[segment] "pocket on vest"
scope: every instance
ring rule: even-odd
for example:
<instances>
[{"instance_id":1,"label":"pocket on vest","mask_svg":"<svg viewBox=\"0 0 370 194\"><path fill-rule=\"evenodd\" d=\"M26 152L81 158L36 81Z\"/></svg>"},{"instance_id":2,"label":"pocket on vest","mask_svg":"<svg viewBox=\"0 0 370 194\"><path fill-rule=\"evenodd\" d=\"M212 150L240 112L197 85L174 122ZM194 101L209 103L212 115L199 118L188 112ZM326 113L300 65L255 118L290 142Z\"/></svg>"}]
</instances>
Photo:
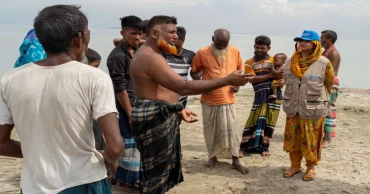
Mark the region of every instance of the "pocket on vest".
<instances>
[{"instance_id":1,"label":"pocket on vest","mask_svg":"<svg viewBox=\"0 0 370 194\"><path fill-rule=\"evenodd\" d=\"M309 117L320 117L324 115L324 103L319 101L317 102L312 102L306 101L306 108L305 115Z\"/></svg>"},{"instance_id":2,"label":"pocket on vest","mask_svg":"<svg viewBox=\"0 0 370 194\"><path fill-rule=\"evenodd\" d=\"M293 81L291 80L287 80L286 85L285 83L286 88L285 91L284 96L286 96L290 98L292 96L293 90Z\"/></svg>"},{"instance_id":3,"label":"pocket on vest","mask_svg":"<svg viewBox=\"0 0 370 194\"><path fill-rule=\"evenodd\" d=\"M321 90L323 86L323 83L311 81L308 81L307 88L307 101L311 101L318 100L321 98Z\"/></svg>"}]
</instances>

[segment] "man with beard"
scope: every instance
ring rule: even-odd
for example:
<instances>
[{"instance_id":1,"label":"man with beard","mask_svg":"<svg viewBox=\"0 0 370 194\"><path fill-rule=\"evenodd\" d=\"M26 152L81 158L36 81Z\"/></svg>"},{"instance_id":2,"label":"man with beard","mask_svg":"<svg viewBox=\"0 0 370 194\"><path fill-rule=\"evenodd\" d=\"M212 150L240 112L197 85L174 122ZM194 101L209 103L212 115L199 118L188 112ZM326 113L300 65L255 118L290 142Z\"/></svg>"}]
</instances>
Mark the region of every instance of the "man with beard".
<instances>
[{"instance_id":1,"label":"man with beard","mask_svg":"<svg viewBox=\"0 0 370 194\"><path fill-rule=\"evenodd\" d=\"M244 85L250 80L251 74L241 74L242 71L236 71L231 73L226 77L210 80L205 80L185 81L175 72L170 67L161 53L176 54L177 52L175 45L177 37L177 28L176 30L177 18L166 16L155 16L149 20L147 27L148 32L146 41L137 52L134 57L130 72L133 82L135 92L137 97L132 113L132 121L131 125L132 133L136 141L141 157L143 173L140 177L140 193L153 193L160 194L164 193L179 183L183 181L183 177L181 167L181 151L180 140L178 135L178 124L180 117L186 122L194 122L198 120L193 117L194 113L183 108L183 104L178 102L179 96L194 95L211 91L224 86L231 85L239 86Z\"/></svg>"},{"instance_id":2,"label":"man with beard","mask_svg":"<svg viewBox=\"0 0 370 194\"><path fill-rule=\"evenodd\" d=\"M244 128L240 149L240 157L243 157L244 152L258 152L263 156L267 156L269 151L269 146L274 130L279 115L282 97L281 87L283 86L282 75L283 77L283 71L278 75L274 76L270 71L273 65L274 58L268 54L271 42L270 38L266 36L257 36L255 40L254 48L255 50L253 58L248 59L245 63L246 68L252 69L256 75L254 80L251 81L255 94L253 105L248 119ZM278 78L275 85L277 86L276 97L278 98L268 98L272 93L272 83L274 78Z\"/></svg>"},{"instance_id":3,"label":"man with beard","mask_svg":"<svg viewBox=\"0 0 370 194\"><path fill-rule=\"evenodd\" d=\"M322 32L321 37L321 43L325 50L323 54L323 56L324 56L329 59L334 69L335 76L333 82L333 86L330 95L330 101L331 111L330 115L326 117L325 124L325 135L322 147L326 148L330 145L331 141L332 138L336 137L336 117L337 113L335 105L337 97L338 97L339 93L339 81L338 77L337 77L340 65L341 59L341 57L338 51L334 45L337 39L337 33L331 30L326 30Z\"/></svg>"},{"instance_id":4,"label":"man with beard","mask_svg":"<svg viewBox=\"0 0 370 194\"><path fill-rule=\"evenodd\" d=\"M66 5L55 5L42 9L34 20L35 32L47 55L47 59L24 65L13 70L4 75L0 82L0 155L24 159L21 181L21 193L29 194L42 193L73 193L86 194L91 193L112 194L107 178L105 165L112 174L116 170L118 159L123 150L123 144L119 134L117 115L114 99L112 82L108 75L99 69L77 62L82 60L84 54L87 50L90 39L90 33L86 16L76 6ZM105 150L100 152L95 149L93 132L92 127L93 119L97 120L101 128L106 141ZM11 133L14 126L20 138L20 142L11 139Z\"/></svg>"},{"instance_id":5,"label":"man with beard","mask_svg":"<svg viewBox=\"0 0 370 194\"><path fill-rule=\"evenodd\" d=\"M192 51L188 50L182 47L185 41L186 31L185 27L179 26L177 28L177 34L178 38L176 41L175 45L177 52L175 55L164 53L163 54L163 55L169 64L172 69L177 73L186 81L188 81L188 77L190 66L195 55L196 54ZM183 103L184 109L187 103L187 96L181 96L179 100L179 101Z\"/></svg>"},{"instance_id":6,"label":"man with beard","mask_svg":"<svg viewBox=\"0 0 370 194\"><path fill-rule=\"evenodd\" d=\"M241 164L239 160L239 144L240 142L237 133L237 128L235 108L235 95L238 91L239 87L230 84L223 87L202 95L201 96L203 122L204 136L208 152L209 161L205 164L208 168L213 166L218 162L217 158L223 157L232 158L232 167L244 174L248 173L248 169ZM230 35L229 31L225 29L217 29L212 37L212 44L199 50L193 60L192 65L192 70L193 74L203 70L202 79L205 80L212 80L225 77L231 72L243 69L243 64L240 52L236 47L229 45Z\"/></svg>"},{"instance_id":7,"label":"man with beard","mask_svg":"<svg viewBox=\"0 0 370 194\"><path fill-rule=\"evenodd\" d=\"M130 125L132 108L135 100L135 94L133 89L131 77L129 71L132 59L137 48L142 34L141 25L142 20L135 16L129 16L121 18L121 25L122 29L121 31L122 39L118 45L112 50L107 60L107 66L113 83L116 96L116 103L119 114L119 126L122 139L125 145L125 149L119 160L119 166L114 176L114 178L119 180L117 189L129 192L137 191L138 189L134 186L139 183L140 161L140 154L136 147L134 139L132 138Z\"/></svg>"}]
</instances>

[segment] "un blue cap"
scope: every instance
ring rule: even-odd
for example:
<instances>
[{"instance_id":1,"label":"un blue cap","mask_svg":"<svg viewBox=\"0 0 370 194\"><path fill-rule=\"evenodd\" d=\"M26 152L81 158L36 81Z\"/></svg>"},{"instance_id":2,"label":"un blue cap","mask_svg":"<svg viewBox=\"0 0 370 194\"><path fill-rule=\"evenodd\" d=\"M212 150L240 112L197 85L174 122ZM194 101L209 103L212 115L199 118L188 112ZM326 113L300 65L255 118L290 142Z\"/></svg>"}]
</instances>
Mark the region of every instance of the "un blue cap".
<instances>
[{"instance_id":1,"label":"un blue cap","mask_svg":"<svg viewBox=\"0 0 370 194\"><path fill-rule=\"evenodd\" d=\"M320 37L319 36L315 31L309 30L304 30L304 31L301 37L297 37L293 40L296 41L304 40L311 41L317 40L315 41L320 41Z\"/></svg>"}]
</instances>

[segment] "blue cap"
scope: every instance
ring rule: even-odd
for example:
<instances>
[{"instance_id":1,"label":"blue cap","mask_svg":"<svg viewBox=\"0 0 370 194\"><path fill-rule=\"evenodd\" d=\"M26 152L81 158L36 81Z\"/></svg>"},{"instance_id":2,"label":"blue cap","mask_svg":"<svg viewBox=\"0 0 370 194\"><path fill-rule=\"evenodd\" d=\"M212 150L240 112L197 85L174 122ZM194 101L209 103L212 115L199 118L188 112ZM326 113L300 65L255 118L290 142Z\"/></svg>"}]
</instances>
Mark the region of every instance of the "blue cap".
<instances>
[{"instance_id":1,"label":"blue cap","mask_svg":"<svg viewBox=\"0 0 370 194\"><path fill-rule=\"evenodd\" d=\"M320 41L320 37L319 36L315 31L309 30L304 30L304 31L301 37L297 37L293 40L296 41L304 40L311 41L317 40L315 41Z\"/></svg>"}]
</instances>

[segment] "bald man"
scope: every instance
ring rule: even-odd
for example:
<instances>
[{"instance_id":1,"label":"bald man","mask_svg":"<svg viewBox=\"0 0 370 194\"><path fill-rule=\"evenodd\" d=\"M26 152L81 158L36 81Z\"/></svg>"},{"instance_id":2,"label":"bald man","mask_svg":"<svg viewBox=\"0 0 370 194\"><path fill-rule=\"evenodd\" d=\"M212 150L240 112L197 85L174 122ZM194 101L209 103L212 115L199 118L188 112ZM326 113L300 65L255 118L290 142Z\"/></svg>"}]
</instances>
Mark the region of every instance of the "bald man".
<instances>
[{"instance_id":1,"label":"bald man","mask_svg":"<svg viewBox=\"0 0 370 194\"><path fill-rule=\"evenodd\" d=\"M248 169L239 162L239 146L240 142L238 138L235 108L235 95L238 91L239 87L229 85L215 90L209 93L203 94L201 96L203 123L204 135L208 153L209 160L205 165L208 167L212 167L218 162L218 158L232 158L232 167L243 174L248 173ZM203 80L210 80L225 77L232 72L237 70L241 70L244 68L240 52L236 47L229 45L230 37L230 32L225 29L217 29L212 37L212 44L201 49L197 52L192 62L192 70L191 74L194 79L200 79L201 74Z\"/></svg>"}]
</instances>

